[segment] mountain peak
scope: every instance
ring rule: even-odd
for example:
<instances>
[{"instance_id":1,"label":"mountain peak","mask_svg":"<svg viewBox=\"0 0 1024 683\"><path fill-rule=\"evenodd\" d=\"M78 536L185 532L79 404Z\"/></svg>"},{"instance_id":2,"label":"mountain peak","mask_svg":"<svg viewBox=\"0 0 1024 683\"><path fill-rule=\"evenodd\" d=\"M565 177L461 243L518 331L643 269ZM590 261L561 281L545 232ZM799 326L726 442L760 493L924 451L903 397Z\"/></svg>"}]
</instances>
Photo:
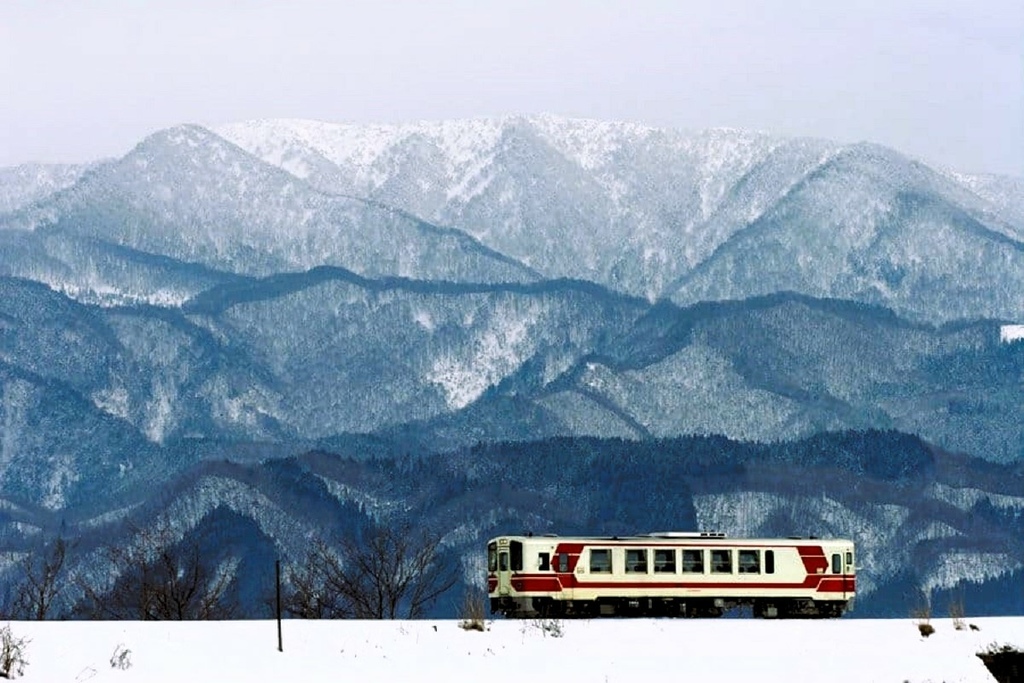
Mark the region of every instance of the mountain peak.
<instances>
[{"instance_id":1,"label":"mountain peak","mask_svg":"<svg viewBox=\"0 0 1024 683\"><path fill-rule=\"evenodd\" d=\"M185 163L192 166L202 163L201 159L213 157L221 163L233 156L250 157L249 153L226 140L212 131L197 124L182 124L155 132L145 138L120 161L139 164L145 167L149 162L170 156L175 159L174 164Z\"/></svg>"},{"instance_id":2,"label":"mountain peak","mask_svg":"<svg viewBox=\"0 0 1024 683\"><path fill-rule=\"evenodd\" d=\"M182 146L193 148L203 144L208 144L216 140L223 140L212 131L198 124L187 123L177 125L154 132L145 138L137 145L136 149L160 145Z\"/></svg>"}]
</instances>

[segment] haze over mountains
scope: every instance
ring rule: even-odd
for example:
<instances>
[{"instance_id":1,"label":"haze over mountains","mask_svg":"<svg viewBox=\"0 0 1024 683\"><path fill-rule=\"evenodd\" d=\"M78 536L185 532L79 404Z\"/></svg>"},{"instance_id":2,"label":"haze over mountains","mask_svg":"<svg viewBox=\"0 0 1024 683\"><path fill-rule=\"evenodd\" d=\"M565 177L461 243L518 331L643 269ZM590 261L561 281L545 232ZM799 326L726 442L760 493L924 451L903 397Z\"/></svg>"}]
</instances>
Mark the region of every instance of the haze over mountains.
<instances>
[{"instance_id":1,"label":"haze over mountains","mask_svg":"<svg viewBox=\"0 0 1024 683\"><path fill-rule=\"evenodd\" d=\"M281 530L290 524L315 531L318 505L359 505L339 515L388 519L376 506L387 485L359 483L295 458L315 449L361 460L368 450L389 461L452 452L478 444L598 438L634 445L697 434L772 445L874 430L905 433L938 450L962 453L968 468L1004 467L1011 482L1024 457L1024 344L1000 341L1000 327L1024 321L1024 185L1020 179L936 170L887 148L723 130L688 133L642 126L541 116L389 126L354 126L303 121L253 121L210 130L188 124L152 134L124 157L80 167L25 166L0 170L0 483L10 509L2 536L8 548L24 547L70 518L99 536L124 532L111 524L126 516L157 514L168 500L211 514L223 504L261 529L258 548L288 545ZM520 511L511 516L499 496L461 521L439 508L428 515L443 532L467 525L450 547L470 558L475 538L504 523L607 524L607 518ZM327 488L257 514L268 486L287 496L271 474L197 474L224 459L261 470L252 461L286 462ZM686 523L725 527L731 497L761 501L766 515L793 492L781 489L766 503L742 477L700 498ZM1000 546L1009 522L996 516L981 550L967 543L981 581L1024 567L1024 548ZM843 502L892 548L898 543L935 543L933 532L897 536L875 499ZM1020 515L1024 493L977 486L967 509L983 500ZM940 538L969 536L970 530L924 500L912 512L955 530ZM876 587L900 573L880 559L865 569ZM447 504L441 493L434 502L405 503L397 495L388 510ZM778 523L737 527L736 532L786 533ZM956 477L929 481L955 499ZM921 583L951 587L958 576L948 573ZM201 514L182 526L183 536L203 524ZM842 497L842 489L821 484L821 496Z\"/></svg>"}]
</instances>

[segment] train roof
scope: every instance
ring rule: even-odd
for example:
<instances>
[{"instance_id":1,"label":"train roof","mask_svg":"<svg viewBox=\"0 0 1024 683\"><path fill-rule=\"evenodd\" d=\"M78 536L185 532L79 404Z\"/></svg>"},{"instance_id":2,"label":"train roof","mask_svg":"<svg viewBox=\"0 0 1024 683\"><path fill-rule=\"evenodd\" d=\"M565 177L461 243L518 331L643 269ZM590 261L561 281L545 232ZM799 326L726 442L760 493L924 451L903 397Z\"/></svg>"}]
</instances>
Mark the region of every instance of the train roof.
<instances>
[{"instance_id":1,"label":"train roof","mask_svg":"<svg viewBox=\"0 0 1024 683\"><path fill-rule=\"evenodd\" d=\"M850 539L841 538L810 536L764 537L730 537L722 532L669 531L630 535L600 536L562 536L555 534L532 534L528 533L499 535L490 539L489 542L501 539L511 539L523 541L553 541L583 543L620 542L635 543L639 542L658 543L666 543L682 541L699 541L725 545L731 542L777 544L794 544L814 542L839 542L852 543Z\"/></svg>"}]
</instances>

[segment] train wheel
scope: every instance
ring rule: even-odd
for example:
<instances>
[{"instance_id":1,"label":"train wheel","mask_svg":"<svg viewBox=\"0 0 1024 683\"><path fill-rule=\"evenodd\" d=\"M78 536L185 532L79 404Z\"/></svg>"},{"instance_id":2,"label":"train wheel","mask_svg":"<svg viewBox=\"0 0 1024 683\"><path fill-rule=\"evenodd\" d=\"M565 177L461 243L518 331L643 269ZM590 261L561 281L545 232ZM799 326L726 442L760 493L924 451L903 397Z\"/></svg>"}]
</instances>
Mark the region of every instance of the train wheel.
<instances>
[{"instance_id":1,"label":"train wheel","mask_svg":"<svg viewBox=\"0 0 1024 683\"><path fill-rule=\"evenodd\" d=\"M817 602L815 604L819 616L825 618L837 618L842 616L844 609L843 603L839 602Z\"/></svg>"}]
</instances>

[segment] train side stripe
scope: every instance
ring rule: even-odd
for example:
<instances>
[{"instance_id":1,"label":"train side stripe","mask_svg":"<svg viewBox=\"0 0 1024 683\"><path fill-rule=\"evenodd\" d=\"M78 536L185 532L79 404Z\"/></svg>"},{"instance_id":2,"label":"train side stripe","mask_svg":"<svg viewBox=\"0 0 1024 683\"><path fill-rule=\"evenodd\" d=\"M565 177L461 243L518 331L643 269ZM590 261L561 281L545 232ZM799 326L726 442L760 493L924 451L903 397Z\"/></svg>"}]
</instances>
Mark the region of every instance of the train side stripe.
<instances>
[{"instance_id":1,"label":"train side stripe","mask_svg":"<svg viewBox=\"0 0 1024 683\"><path fill-rule=\"evenodd\" d=\"M518 592L556 592L569 589L604 589L608 588L631 589L697 589L712 590L717 588L730 589L815 589L821 592L855 592L855 579L851 576L835 576L809 575L801 582L734 581L729 582L715 581L581 581L571 574L541 575L514 575L511 581L512 587Z\"/></svg>"}]
</instances>

